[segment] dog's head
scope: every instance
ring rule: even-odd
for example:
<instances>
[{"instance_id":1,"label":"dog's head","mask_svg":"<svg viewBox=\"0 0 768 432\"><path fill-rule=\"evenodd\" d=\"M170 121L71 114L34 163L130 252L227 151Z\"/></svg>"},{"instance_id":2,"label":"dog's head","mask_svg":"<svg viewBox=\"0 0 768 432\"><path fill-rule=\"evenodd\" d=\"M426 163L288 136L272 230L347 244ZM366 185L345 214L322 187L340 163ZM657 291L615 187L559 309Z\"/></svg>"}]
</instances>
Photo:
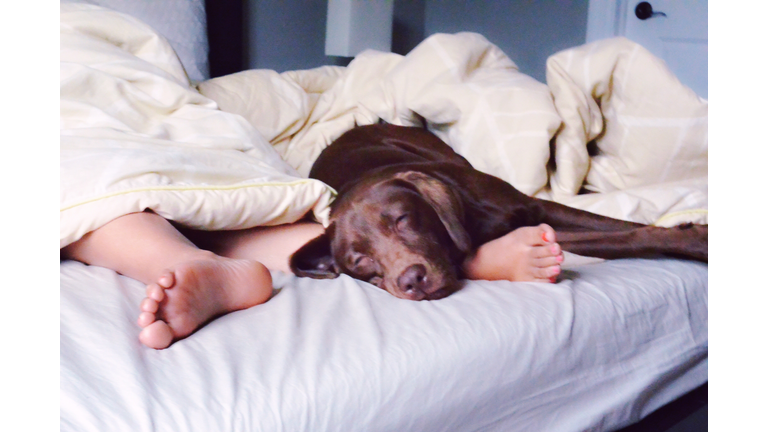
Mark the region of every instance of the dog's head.
<instances>
[{"instance_id":1,"label":"dog's head","mask_svg":"<svg viewBox=\"0 0 768 432\"><path fill-rule=\"evenodd\" d=\"M445 297L459 289L459 268L472 247L471 240L463 225L463 207L456 193L439 180L416 170L396 173L372 176L341 194L334 205L329 226L324 234L305 245L291 257L291 269L299 276L318 278L333 278L343 273L377 286L400 298L414 300L433 300Z\"/></svg>"}]
</instances>

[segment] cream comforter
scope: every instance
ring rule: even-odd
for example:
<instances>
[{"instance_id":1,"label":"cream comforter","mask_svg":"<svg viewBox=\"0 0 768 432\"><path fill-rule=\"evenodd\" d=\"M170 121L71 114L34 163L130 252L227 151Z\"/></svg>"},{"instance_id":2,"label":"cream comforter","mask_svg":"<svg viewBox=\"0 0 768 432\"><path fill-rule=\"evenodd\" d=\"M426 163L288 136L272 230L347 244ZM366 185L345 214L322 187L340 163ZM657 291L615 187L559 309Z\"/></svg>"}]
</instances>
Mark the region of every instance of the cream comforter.
<instances>
[{"instance_id":1,"label":"cream comforter","mask_svg":"<svg viewBox=\"0 0 768 432\"><path fill-rule=\"evenodd\" d=\"M502 51L478 34L432 35L406 56L370 51L362 53L347 67L327 67L279 74L268 70L251 70L203 82L194 89L168 43L148 26L126 15L84 4L61 4L61 248L120 215L147 209L189 226L204 229L234 229L294 222L310 211L324 223L334 192L320 182L304 178L322 149L349 128L382 120L399 125L425 125L481 170L506 180L524 192L614 217L663 225L707 221L707 102L682 85L657 58L627 39L611 39L563 51L548 59L546 85L524 75Z\"/></svg>"}]
</instances>

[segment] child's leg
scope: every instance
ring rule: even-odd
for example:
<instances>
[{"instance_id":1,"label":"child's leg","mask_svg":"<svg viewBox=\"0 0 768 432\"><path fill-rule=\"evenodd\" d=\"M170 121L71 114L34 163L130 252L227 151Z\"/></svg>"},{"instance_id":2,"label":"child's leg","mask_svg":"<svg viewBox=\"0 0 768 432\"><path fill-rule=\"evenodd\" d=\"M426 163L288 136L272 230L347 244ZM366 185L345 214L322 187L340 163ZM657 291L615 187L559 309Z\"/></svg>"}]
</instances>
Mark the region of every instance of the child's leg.
<instances>
[{"instance_id":1,"label":"child's leg","mask_svg":"<svg viewBox=\"0 0 768 432\"><path fill-rule=\"evenodd\" d=\"M165 219L153 213L143 212L123 216L90 233L61 251L62 257L109 268L147 284L147 296L141 303L138 322L141 327L140 340L149 347L160 349L169 346L173 341L187 336L216 316L262 303L268 299L272 292L271 275L261 263L251 260L238 260L222 257L198 248L180 233Z\"/></svg>"},{"instance_id":2,"label":"child's leg","mask_svg":"<svg viewBox=\"0 0 768 432\"><path fill-rule=\"evenodd\" d=\"M221 256L238 259L250 259L258 261L271 270L278 270L287 273L291 273L289 262L290 256L302 246L325 231L321 224L313 222L297 222L292 224L266 227L257 227L243 230L227 231L202 231L182 229L182 233L203 249L209 250Z\"/></svg>"},{"instance_id":3,"label":"child's leg","mask_svg":"<svg viewBox=\"0 0 768 432\"><path fill-rule=\"evenodd\" d=\"M465 273L469 279L552 282L560 272L560 264L563 260L562 250L556 242L554 230L546 224L537 226L520 228L500 238L482 245L475 254L467 259L464 264ZM290 255L303 245L324 232L320 224L308 222L301 222L293 224L270 227L259 227L247 230L215 232L183 231L199 246L226 257L253 259L265 264L268 268L290 273L289 262Z\"/></svg>"}]
</instances>

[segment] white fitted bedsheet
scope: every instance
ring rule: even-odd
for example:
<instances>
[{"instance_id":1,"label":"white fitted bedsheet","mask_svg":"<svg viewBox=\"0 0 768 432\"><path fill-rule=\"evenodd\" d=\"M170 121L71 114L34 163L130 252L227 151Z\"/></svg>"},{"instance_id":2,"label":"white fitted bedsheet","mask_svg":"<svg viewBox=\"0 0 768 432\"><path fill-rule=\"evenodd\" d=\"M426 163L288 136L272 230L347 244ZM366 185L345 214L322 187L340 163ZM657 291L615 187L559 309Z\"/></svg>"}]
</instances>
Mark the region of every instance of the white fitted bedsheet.
<instances>
[{"instance_id":1,"label":"white fitted bedsheet","mask_svg":"<svg viewBox=\"0 0 768 432\"><path fill-rule=\"evenodd\" d=\"M267 303L217 319L188 338L158 352L144 347L138 341L137 312L144 288L141 283L102 268L66 261L61 263L61 425L62 431L272 431L558 431L611 430L638 420L664 404L707 381L708 326L707 311L708 269L706 264L664 259L652 260L631 259L584 265L564 271L556 285L476 281L445 299L428 302L402 301L372 286L343 276L334 280L311 280L274 272L275 294Z\"/></svg>"}]
</instances>

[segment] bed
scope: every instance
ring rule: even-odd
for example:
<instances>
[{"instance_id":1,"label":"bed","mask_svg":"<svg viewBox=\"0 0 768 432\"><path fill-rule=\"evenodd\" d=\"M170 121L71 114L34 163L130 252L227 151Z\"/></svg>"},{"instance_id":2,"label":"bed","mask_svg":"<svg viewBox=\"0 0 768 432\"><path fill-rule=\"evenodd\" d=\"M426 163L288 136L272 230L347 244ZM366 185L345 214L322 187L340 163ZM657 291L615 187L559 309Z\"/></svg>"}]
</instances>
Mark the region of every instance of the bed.
<instances>
[{"instance_id":1,"label":"bed","mask_svg":"<svg viewBox=\"0 0 768 432\"><path fill-rule=\"evenodd\" d=\"M617 218L668 226L684 222L707 223L707 103L681 84L648 52L626 39L612 39L566 50L548 59L546 85L519 72L511 59L478 33L432 35L407 55L366 51L348 65L280 73L255 69L208 80L205 60L193 55L208 47L204 37L174 38L174 30L162 29L135 10L117 11L92 4L61 2L61 248L120 215L148 209L191 228L217 230L289 223L308 216L325 223L335 190L305 177L314 159L329 142L354 125L379 121L428 127L481 170L505 179L526 193ZM138 430L181 431L611 431L630 425L708 381L708 265L666 258L604 261L569 255L556 284L469 281L453 296L434 302L408 302L354 279L313 280L273 271L274 293L267 303L221 317L166 350L156 351L140 345L135 320L145 286L110 270L66 260L60 263L60 426L65 431ZM204 28L204 7L200 1L167 3L186 20ZM199 49L178 46L193 41Z\"/></svg>"}]
</instances>

